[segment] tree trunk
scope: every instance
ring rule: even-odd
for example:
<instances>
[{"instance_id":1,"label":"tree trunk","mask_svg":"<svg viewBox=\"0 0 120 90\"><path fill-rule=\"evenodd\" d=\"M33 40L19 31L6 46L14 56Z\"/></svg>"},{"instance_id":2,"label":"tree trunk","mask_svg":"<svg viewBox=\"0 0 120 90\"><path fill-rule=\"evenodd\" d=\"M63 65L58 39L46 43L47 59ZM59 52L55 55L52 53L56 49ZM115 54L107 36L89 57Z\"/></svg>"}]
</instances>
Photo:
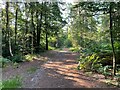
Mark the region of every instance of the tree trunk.
<instances>
[{"instance_id":1,"label":"tree trunk","mask_svg":"<svg viewBox=\"0 0 120 90\"><path fill-rule=\"evenodd\" d=\"M112 1L110 4L110 12L109 10L110 16L110 30L111 42L113 53L113 77L116 73L116 58L114 46L113 33L113 28L112 24L113 26L112 17Z\"/></svg>"},{"instance_id":2,"label":"tree trunk","mask_svg":"<svg viewBox=\"0 0 120 90\"><path fill-rule=\"evenodd\" d=\"M9 33L9 29L8 31L9 27L8 24L9 26L9 17L8 12L9 4L10 3L6 2L6 35L7 33L6 38L7 42L8 40L9 36L8 38L9 34L8 36Z\"/></svg>"},{"instance_id":3,"label":"tree trunk","mask_svg":"<svg viewBox=\"0 0 120 90\"><path fill-rule=\"evenodd\" d=\"M48 50L48 36L47 23L47 15L46 17L47 13L45 11L45 25L46 37L46 50Z\"/></svg>"},{"instance_id":4,"label":"tree trunk","mask_svg":"<svg viewBox=\"0 0 120 90\"><path fill-rule=\"evenodd\" d=\"M0 50L0 58L2 55L2 36L4 28L3 27L3 10L1 13L1 19L0 17L2 28L1 29L3 30L0 30L0 47L1 45Z\"/></svg>"},{"instance_id":5,"label":"tree trunk","mask_svg":"<svg viewBox=\"0 0 120 90\"><path fill-rule=\"evenodd\" d=\"M11 45L11 39L9 37L9 47L10 55L13 56Z\"/></svg>"},{"instance_id":6,"label":"tree trunk","mask_svg":"<svg viewBox=\"0 0 120 90\"><path fill-rule=\"evenodd\" d=\"M32 38L31 36L32 41L30 42L32 42L31 47L31 54L33 54L34 48L34 44L33 46L34 42L33 39L34 41L33 37L34 39L34 30L33 17L33 11L31 11L31 27L32 25L31 30Z\"/></svg>"},{"instance_id":7,"label":"tree trunk","mask_svg":"<svg viewBox=\"0 0 120 90\"><path fill-rule=\"evenodd\" d=\"M37 19L37 48L39 51L40 45L40 38L41 32L42 20L42 12L41 10L40 19L40 24L39 22L38 15L36 15Z\"/></svg>"},{"instance_id":8,"label":"tree trunk","mask_svg":"<svg viewBox=\"0 0 120 90\"><path fill-rule=\"evenodd\" d=\"M17 1L16 3L16 10L15 23L15 44L16 46L16 42L17 30L17 20L18 12Z\"/></svg>"},{"instance_id":9,"label":"tree trunk","mask_svg":"<svg viewBox=\"0 0 120 90\"><path fill-rule=\"evenodd\" d=\"M9 4L10 3L6 2L6 30L8 34L8 37L6 38L8 38L9 50L11 56L13 56L12 52L11 45L10 33L9 29L10 31L9 26L9 14L8 16L9 10Z\"/></svg>"},{"instance_id":10,"label":"tree trunk","mask_svg":"<svg viewBox=\"0 0 120 90\"><path fill-rule=\"evenodd\" d=\"M27 8L27 3L25 3L26 13L26 20L25 24L26 28L26 35L28 32L28 20L27 22L28 18L27 13L28 15Z\"/></svg>"},{"instance_id":11,"label":"tree trunk","mask_svg":"<svg viewBox=\"0 0 120 90\"><path fill-rule=\"evenodd\" d=\"M46 50L48 50L48 39L47 28L46 31Z\"/></svg>"},{"instance_id":12,"label":"tree trunk","mask_svg":"<svg viewBox=\"0 0 120 90\"><path fill-rule=\"evenodd\" d=\"M39 17L38 13L38 9L36 12L37 25L37 42L36 49L40 50L39 49L40 40L40 36L39 25L39 20L38 15Z\"/></svg>"},{"instance_id":13,"label":"tree trunk","mask_svg":"<svg viewBox=\"0 0 120 90\"><path fill-rule=\"evenodd\" d=\"M27 50L28 46L28 43L27 38L29 37L26 37L28 32L28 27L29 29L28 24L28 16L27 7L27 3L25 3L26 13L25 11L26 16L25 25L25 44L24 42L25 46L25 54L29 53L28 52L28 48Z\"/></svg>"}]
</instances>

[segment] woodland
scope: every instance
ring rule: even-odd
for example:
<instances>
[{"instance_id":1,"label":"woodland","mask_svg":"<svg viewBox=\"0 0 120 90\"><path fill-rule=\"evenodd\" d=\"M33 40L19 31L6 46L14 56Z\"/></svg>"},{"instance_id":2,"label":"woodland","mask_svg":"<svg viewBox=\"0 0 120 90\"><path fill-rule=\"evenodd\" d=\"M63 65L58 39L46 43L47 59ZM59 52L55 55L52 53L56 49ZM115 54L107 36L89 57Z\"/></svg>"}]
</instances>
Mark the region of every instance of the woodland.
<instances>
[{"instance_id":1,"label":"woodland","mask_svg":"<svg viewBox=\"0 0 120 90\"><path fill-rule=\"evenodd\" d=\"M10 65L15 66L19 65L19 64L32 61L37 56L47 52L56 50L60 51L65 49L66 47L70 52L79 54L75 61L77 62L76 70L80 71L96 73L104 75L106 79L114 80L118 83L114 86L119 87L120 85L120 1L112 2L97 1L89 2L77 2L73 4L59 1L53 2L29 2L23 1L25 2L4 2L0 7L1 9L0 18L2 29L1 27L2 46L1 44L2 50L2 54L0 57L0 67L3 69ZM3 88L8 85L9 88L10 81L3 81ZM18 78L13 80L14 84L18 85ZM53 56L54 58L54 53Z\"/></svg>"}]
</instances>

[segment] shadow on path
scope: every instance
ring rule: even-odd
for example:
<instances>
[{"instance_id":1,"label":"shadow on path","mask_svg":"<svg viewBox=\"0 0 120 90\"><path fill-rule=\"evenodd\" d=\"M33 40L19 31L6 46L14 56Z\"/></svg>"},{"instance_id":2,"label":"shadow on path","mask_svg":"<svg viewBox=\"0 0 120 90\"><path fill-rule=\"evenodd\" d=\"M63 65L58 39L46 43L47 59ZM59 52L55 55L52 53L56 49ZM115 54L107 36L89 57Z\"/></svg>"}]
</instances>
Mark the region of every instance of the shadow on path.
<instances>
[{"instance_id":1,"label":"shadow on path","mask_svg":"<svg viewBox=\"0 0 120 90\"><path fill-rule=\"evenodd\" d=\"M3 71L3 78L6 79L10 78L14 76L18 76L18 75L22 77L23 79L23 88L100 88L111 87L106 84L99 81L102 79L104 79L104 77L102 76L94 76L96 77L90 76L91 77L86 76L84 72L80 71L79 72L76 68L77 66L77 62L76 60L79 55L78 53L74 53L70 51L67 50L69 49L61 50L61 51L56 50L52 51L48 51L40 55L40 57L34 59L34 61L30 62L26 62L22 63L17 67L19 68L14 68L13 66L5 68ZM37 69L33 72L35 73L28 73L28 68L29 70L32 68L36 68Z\"/></svg>"},{"instance_id":2,"label":"shadow on path","mask_svg":"<svg viewBox=\"0 0 120 90\"><path fill-rule=\"evenodd\" d=\"M36 85L42 88L84 88L82 87L88 88L90 88L97 87L95 88L110 87L106 85L108 84L102 83L96 78L94 77L89 77L87 76L82 72L75 69L77 66L76 58L78 57L78 53L74 53L69 51L50 51L43 55L43 56L48 58L49 60L48 62L42 65L42 68L43 66L45 73L44 71L44 75L40 79L41 82L40 82Z\"/></svg>"}]
</instances>

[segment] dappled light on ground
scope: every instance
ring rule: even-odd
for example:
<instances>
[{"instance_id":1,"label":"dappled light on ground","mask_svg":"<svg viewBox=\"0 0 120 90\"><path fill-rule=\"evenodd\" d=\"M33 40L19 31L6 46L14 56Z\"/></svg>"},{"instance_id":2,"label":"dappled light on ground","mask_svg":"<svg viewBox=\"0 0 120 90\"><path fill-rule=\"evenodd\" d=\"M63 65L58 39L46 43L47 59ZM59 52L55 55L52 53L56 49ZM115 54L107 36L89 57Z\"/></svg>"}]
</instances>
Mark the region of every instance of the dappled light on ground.
<instances>
[{"instance_id":1,"label":"dappled light on ground","mask_svg":"<svg viewBox=\"0 0 120 90\"><path fill-rule=\"evenodd\" d=\"M83 87L87 88L98 87L98 88L105 87L109 87L104 83L100 82L101 79L104 79L104 77L103 77L98 74L90 76L86 76L85 73L76 69L78 63L77 62L77 58L79 54L78 53L74 53L67 50L63 52L61 51L57 51L58 50L54 51L49 51L43 54L39 55L39 57L34 57L32 61L33 62L25 62L20 64L16 67L7 68L3 70L4 75L3 78L6 79L11 78L11 77L19 75L20 76L23 78L23 85L22 87L26 88L30 87L28 88L83 88Z\"/></svg>"},{"instance_id":2,"label":"dappled light on ground","mask_svg":"<svg viewBox=\"0 0 120 90\"><path fill-rule=\"evenodd\" d=\"M57 77L57 76L62 75L64 79L68 80L72 80L73 84L73 85L78 87L81 86L89 88L90 87L94 87L94 79L87 78L87 77L81 74L76 70L74 69L70 69L74 67L75 68L77 64L75 64L71 61L73 60L67 60L63 62L50 62L44 65L44 68L46 68L54 70L55 73L57 73L52 75L52 73L49 73L50 76ZM69 64L70 62L71 64L70 66ZM68 61L68 65L67 64Z\"/></svg>"},{"instance_id":3,"label":"dappled light on ground","mask_svg":"<svg viewBox=\"0 0 120 90\"><path fill-rule=\"evenodd\" d=\"M34 56L33 61L35 60L42 61L46 61L50 58L46 57L38 56L40 57L35 57Z\"/></svg>"},{"instance_id":4,"label":"dappled light on ground","mask_svg":"<svg viewBox=\"0 0 120 90\"><path fill-rule=\"evenodd\" d=\"M47 62L46 64L42 65L47 71L47 69L53 72L49 72L49 75L54 78L56 77L60 78L62 75L63 79L68 80L70 80L72 83L74 87L84 87L88 88L93 87L100 87L97 85L96 84L101 82L97 81L97 79L91 76L91 78L84 75L84 73L80 72L76 69L77 65L77 61L75 59L77 55L77 53L68 52L67 50L67 52L57 52L56 50L56 52L60 54L62 53L64 58L67 57L66 59L61 58L63 57L59 58L54 58L55 60L53 61L51 56L51 61Z\"/></svg>"}]
</instances>

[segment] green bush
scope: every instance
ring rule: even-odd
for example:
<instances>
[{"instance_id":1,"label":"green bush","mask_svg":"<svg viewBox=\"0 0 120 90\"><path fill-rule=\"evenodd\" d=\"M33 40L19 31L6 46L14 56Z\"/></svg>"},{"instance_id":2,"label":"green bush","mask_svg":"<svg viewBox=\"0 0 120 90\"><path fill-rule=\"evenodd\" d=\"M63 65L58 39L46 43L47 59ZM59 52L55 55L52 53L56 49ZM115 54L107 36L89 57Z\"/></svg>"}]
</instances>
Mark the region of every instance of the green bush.
<instances>
[{"instance_id":1,"label":"green bush","mask_svg":"<svg viewBox=\"0 0 120 90\"><path fill-rule=\"evenodd\" d=\"M72 47L72 43L71 40L67 39L66 39L64 43L65 46L68 47Z\"/></svg>"},{"instance_id":2,"label":"green bush","mask_svg":"<svg viewBox=\"0 0 120 90\"><path fill-rule=\"evenodd\" d=\"M98 68L97 72L99 73L103 73L101 74L105 75L105 77L113 74L111 72L112 68L111 70L112 66L106 65L107 66L102 66Z\"/></svg>"},{"instance_id":3,"label":"green bush","mask_svg":"<svg viewBox=\"0 0 120 90\"><path fill-rule=\"evenodd\" d=\"M28 54L24 56L25 60L28 61L32 61L34 57L37 57L37 55L33 54Z\"/></svg>"},{"instance_id":4,"label":"green bush","mask_svg":"<svg viewBox=\"0 0 120 90\"><path fill-rule=\"evenodd\" d=\"M48 49L51 50L55 50L55 47L48 46Z\"/></svg>"},{"instance_id":5,"label":"green bush","mask_svg":"<svg viewBox=\"0 0 120 90\"><path fill-rule=\"evenodd\" d=\"M104 50L112 50L111 44L109 43L102 43L100 46L101 49Z\"/></svg>"},{"instance_id":6,"label":"green bush","mask_svg":"<svg viewBox=\"0 0 120 90\"><path fill-rule=\"evenodd\" d=\"M22 55L18 54L20 55L16 55L12 57L10 57L10 60L15 63L15 62L20 63L18 62L23 62L24 59Z\"/></svg>"},{"instance_id":7,"label":"green bush","mask_svg":"<svg viewBox=\"0 0 120 90\"><path fill-rule=\"evenodd\" d=\"M6 64L10 62L10 60L6 58L0 57L0 67L4 67L5 65Z\"/></svg>"},{"instance_id":8,"label":"green bush","mask_svg":"<svg viewBox=\"0 0 120 90\"><path fill-rule=\"evenodd\" d=\"M78 47L73 48L75 47L73 47L68 50L75 52L80 52L80 48Z\"/></svg>"},{"instance_id":9,"label":"green bush","mask_svg":"<svg viewBox=\"0 0 120 90\"><path fill-rule=\"evenodd\" d=\"M116 49L120 50L120 42L115 42L114 45L115 49Z\"/></svg>"},{"instance_id":10,"label":"green bush","mask_svg":"<svg viewBox=\"0 0 120 90\"><path fill-rule=\"evenodd\" d=\"M113 66L106 65L105 67L104 65L104 69L103 73L106 77L108 75L112 75L112 73L110 71L112 67Z\"/></svg>"},{"instance_id":11,"label":"green bush","mask_svg":"<svg viewBox=\"0 0 120 90\"><path fill-rule=\"evenodd\" d=\"M99 57L95 52L94 54L86 56L85 54L85 56L83 55L81 56L80 61L80 69L92 70L95 71L100 67L101 67L100 60L99 61Z\"/></svg>"}]
</instances>

